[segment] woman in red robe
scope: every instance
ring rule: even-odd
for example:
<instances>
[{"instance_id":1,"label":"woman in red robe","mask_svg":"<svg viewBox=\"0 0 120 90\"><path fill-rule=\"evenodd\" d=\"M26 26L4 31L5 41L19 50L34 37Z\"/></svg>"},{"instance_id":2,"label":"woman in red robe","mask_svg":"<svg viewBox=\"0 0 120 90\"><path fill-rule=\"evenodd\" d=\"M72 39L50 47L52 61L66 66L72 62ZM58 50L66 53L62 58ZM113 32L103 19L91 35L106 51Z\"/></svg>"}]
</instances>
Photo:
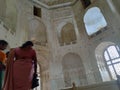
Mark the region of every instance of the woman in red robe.
<instances>
[{"instance_id":1,"label":"woman in red robe","mask_svg":"<svg viewBox=\"0 0 120 90\"><path fill-rule=\"evenodd\" d=\"M33 74L38 73L36 72L37 68L37 64L36 53L34 49L32 48L33 44L31 41L28 41L26 42L20 47L13 49L10 53L8 57L7 68L5 76L4 87L3 85L3 90L29 90L31 89Z\"/></svg>"}]
</instances>

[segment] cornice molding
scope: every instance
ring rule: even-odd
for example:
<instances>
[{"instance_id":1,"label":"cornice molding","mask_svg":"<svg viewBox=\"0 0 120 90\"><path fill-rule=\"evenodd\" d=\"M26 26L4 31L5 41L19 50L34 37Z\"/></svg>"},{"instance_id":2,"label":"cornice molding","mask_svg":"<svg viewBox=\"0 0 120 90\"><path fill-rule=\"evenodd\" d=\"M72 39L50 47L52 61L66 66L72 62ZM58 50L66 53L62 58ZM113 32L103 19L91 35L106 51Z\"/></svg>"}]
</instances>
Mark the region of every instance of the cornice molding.
<instances>
[{"instance_id":1,"label":"cornice molding","mask_svg":"<svg viewBox=\"0 0 120 90\"><path fill-rule=\"evenodd\" d=\"M75 2L76 4L78 0L74 0L71 2L67 2L53 5L49 5L38 0L29 0L33 2L32 3L39 5L47 9L54 9L64 7L71 6L75 4Z\"/></svg>"}]
</instances>

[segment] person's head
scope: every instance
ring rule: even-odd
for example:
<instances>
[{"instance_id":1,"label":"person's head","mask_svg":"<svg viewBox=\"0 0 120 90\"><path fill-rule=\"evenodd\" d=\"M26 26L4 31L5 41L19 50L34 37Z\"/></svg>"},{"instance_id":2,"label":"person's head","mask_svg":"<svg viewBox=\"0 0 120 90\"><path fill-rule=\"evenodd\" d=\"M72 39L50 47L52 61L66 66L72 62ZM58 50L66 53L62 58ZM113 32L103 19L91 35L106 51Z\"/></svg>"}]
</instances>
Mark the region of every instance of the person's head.
<instances>
[{"instance_id":1,"label":"person's head","mask_svg":"<svg viewBox=\"0 0 120 90\"><path fill-rule=\"evenodd\" d=\"M7 48L8 42L4 40L0 40L0 50L5 50Z\"/></svg>"},{"instance_id":2,"label":"person's head","mask_svg":"<svg viewBox=\"0 0 120 90\"><path fill-rule=\"evenodd\" d=\"M27 41L23 44L22 44L21 48L25 48L30 49L32 48L33 44L31 41Z\"/></svg>"}]
</instances>

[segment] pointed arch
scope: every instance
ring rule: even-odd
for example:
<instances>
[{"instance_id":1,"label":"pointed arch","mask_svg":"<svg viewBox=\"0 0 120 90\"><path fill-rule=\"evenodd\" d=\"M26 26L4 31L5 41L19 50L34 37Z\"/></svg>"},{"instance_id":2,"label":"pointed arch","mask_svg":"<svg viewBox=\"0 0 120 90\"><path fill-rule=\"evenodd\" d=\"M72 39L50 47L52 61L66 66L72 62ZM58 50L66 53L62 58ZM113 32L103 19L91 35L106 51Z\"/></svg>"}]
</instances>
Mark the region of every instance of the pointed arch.
<instances>
[{"instance_id":1,"label":"pointed arch","mask_svg":"<svg viewBox=\"0 0 120 90\"><path fill-rule=\"evenodd\" d=\"M71 86L71 85L73 82L78 86L84 85L84 83L86 80L86 76L85 71L82 60L81 59L79 55L74 53L67 53L63 58L62 63L64 78L65 86L67 87Z\"/></svg>"},{"instance_id":2,"label":"pointed arch","mask_svg":"<svg viewBox=\"0 0 120 90\"><path fill-rule=\"evenodd\" d=\"M46 44L47 42L47 37L46 26L44 24L39 18L35 17L33 18L28 22L30 22L29 25L30 32L29 35L29 39L30 39L36 42L39 42L39 44Z\"/></svg>"},{"instance_id":3,"label":"pointed arch","mask_svg":"<svg viewBox=\"0 0 120 90\"><path fill-rule=\"evenodd\" d=\"M74 41L76 41L76 35L74 27L75 26L71 23L66 23L62 28L60 34L60 40L59 38L60 42L60 43L64 43L69 44Z\"/></svg>"}]
</instances>

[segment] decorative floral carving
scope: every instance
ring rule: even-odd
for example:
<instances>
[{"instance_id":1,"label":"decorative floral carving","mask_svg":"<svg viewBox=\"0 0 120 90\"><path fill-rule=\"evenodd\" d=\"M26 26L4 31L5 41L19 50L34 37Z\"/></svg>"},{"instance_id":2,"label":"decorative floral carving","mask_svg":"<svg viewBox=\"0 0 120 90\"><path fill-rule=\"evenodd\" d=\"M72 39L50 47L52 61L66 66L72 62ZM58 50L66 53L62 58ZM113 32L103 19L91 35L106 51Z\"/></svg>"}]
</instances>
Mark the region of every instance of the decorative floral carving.
<instances>
[{"instance_id":1,"label":"decorative floral carving","mask_svg":"<svg viewBox=\"0 0 120 90\"><path fill-rule=\"evenodd\" d=\"M70 2L76 1L74 0L38 0L41 2L46 4L50 6L60 4Z\"/></svg>"}]
</instances>

